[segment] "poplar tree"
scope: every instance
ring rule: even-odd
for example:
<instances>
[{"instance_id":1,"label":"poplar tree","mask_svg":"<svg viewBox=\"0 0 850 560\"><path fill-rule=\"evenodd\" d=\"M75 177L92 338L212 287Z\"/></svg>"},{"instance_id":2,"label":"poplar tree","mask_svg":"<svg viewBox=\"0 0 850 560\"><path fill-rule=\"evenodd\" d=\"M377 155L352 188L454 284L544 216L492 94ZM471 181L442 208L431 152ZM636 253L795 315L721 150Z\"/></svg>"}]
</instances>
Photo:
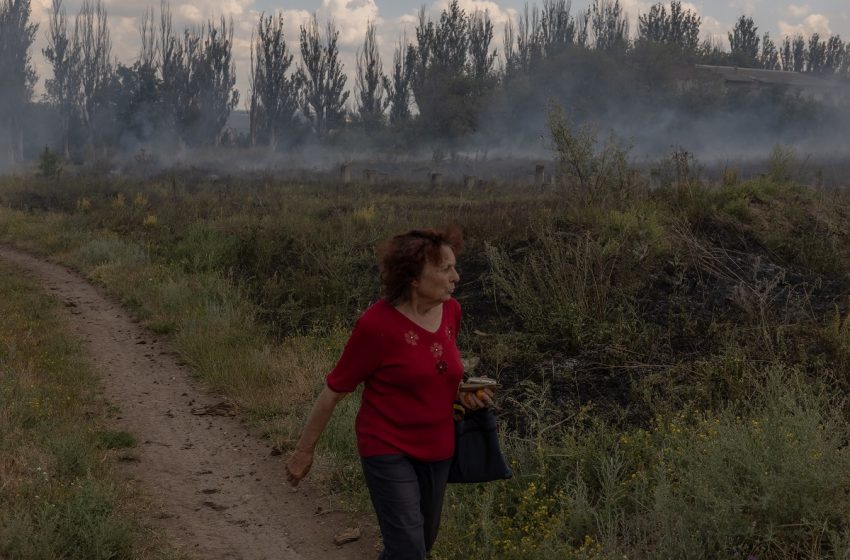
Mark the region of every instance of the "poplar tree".
<instances>
[{"instance_id":1,"label":"poplar tree","mask_svg":"<svg viewBox=\"0 0 850 560\"><path fill-rule=\"evenodd\" d=\"M505 78L509 81L517 74L527 74L545 59L557 56L567 51L571 47L586 47L588 39L589 10L579 14L578 18L571 15L571 3L567 0L544 0L541 10L535 7L530 10L527 4L515 20L509 20L505 27L503 43L504 69Z\"/></svg>"},{"instance_id":2,"label":"poplar tree","mask_svg":"<svg viewBox=\"0 0 850 560\"><path fill-rule=\"evenodd\" d=\"M826 42L822 41L818 33L813 33L809 39L806 59L807 63L807 72L814 73L820 73L824 71L826 55Z\"/></svg>"},{"instance_id":3,"label":"poplar tree","mask_svg":"<svg viewBox=\"0 0 850 560\"><path fill-rule=\"evenodd\" d=\"M315 13L307 24L300 27L300 44L302 61L297 74L302 93L301 108L305 115L312 121L315 132L320 137L325 137L331 129L342 124L345 113L345 105L350 93L344 90L347 78L343 72L337 43L339 32L332 21L327 23L325 38L323 43L317 17Z\"/></svg>"},{"instance_id":4,"label":"poplar tree","mask_svg":"<svg viewBox=\"0 0 850 560\"><path fill-rule=\"evenodd\" d=\"M186 80L183 63L184 47L180 37L175 32L173 26L170 5L167 0L162 0L160 7L160 23L158 37L158 43L160 90L159 94L162 112L162 117L168 131L173 134L176 139L180 139L180 107L185 96Z\"/></svg>"},{"instance_id":5,"label":"poplar tree","mask_svg":"<svg viewBox=\"0 0 850 560\"><path fill-rule=\"evenodd\" d=\"M147 9L139 27L141 46L137 60L131 67L119 64L116 70L117 79L113 93L117 116L122 125L122 132L132 132L139 140L148 140L159 130L164 119L160 100L160 82L158 74L157 41L157 28L153 9Z\"/></svg>"},{"instance_id":6,"label":"poplar tree","mask_svg":"<svg viewBox=\"0 0 850 560\"><path fill-rule=\"evenodd\" d=\"M59 124L62 141L62 150L66 158L70 158L70 137L72 122L76 115L77 100L80 88L78 67L79 61L79 52L72 48L72 40L68 33L68 24L67 15L62 6L62 0L53 0L50 15L46 48L42 51L45 57L52 67L53 77L45 80L45 96L47 100L55 109L59 117Z\"/></svg>"},{"instance_id":7,"label":"poplar tree","mask_svg":"<svg viewBox=\"0 0 850 560\"><path fill-rule=\"evenodd\" d=\"M6 126L8 133L8 153L11 164L23 160L23 114L31 101L36 75L31 63L29 52L35 36L38 26L30 22L31 9L30 0L0 0L0 122Z\"/></svg>"},{"instance_id":8,"label":"poplar tree","mask_svg":"<svg viewBox=\"0 0 850 560\"><path fill-rule=\"evenodd\" d=\"M527 4L518 19L519 36L518 34L518 51L524 63L526 73L527 72L537 67L544 58L545 54L544 35L542 29L542 19L540 11L536 5L529 12Z\"/></svg>"},{"instance_id":9,"label":"poplar tree","mask_svg":"<svg viewBox=\"0 0 850 560\"><path fill-rule=\"evenodd\" d=\"M791 39L787 36L785 36L782 43L780 50L779 49L781 66L783 71L793 71L794 64L794 60Z\"/></svg>"},{"instance_id":10,"label":"poplar tree","mask_svg":"<svg viewBox=\"0 0 850 560\"><path fill-rule=\"evenodd\" d=\"M752 18L742 15L737 21L732 31L727 34L731 49L730 57L733 64L737 66L752 68L758 66L759 50L760 40L758 34L758 29Z\"/></svg>"},{"instance_id":11,"label":"poplar tree","mask_svg":"<svg viewBox=\"0 0 850 560\"><path fill-rule=\"evenodd\" d=\"M841 61L838 69L838 73L842 78L850 80L850 40L845 45L844 52L841 58Z\"/></svg>"},{"instance_id":12,"label":"poplar tree","mask_svg":"<svg viewBox=\"0 0 850 560\"><path fill-rule=\"evenodd\" d=\"M557 55L576 43L579 33L579 26L571 14L571 2L567 0L544 0L539 21L539 30L536 34L539 38L542 50L546 57L551 57Z\"/></svg>"},{"instance_id":13,"label":"poplar tree","mask_svg":"<svg viewBox=\"0 0 850 560\"><path fill-rule=\"evenodd\" d=\"M111 58L111 39L108 24L108 16L103 0L84 0L75 22L72 47L78 54L79 62L75 67L78 75L76 79L80 85L77 110L81 120L88 146L93 148L97 139L98 133L99 118L109 103L107 92L113 73Z\"/></svg>"},{"instance_id":14,"label":"poplar tree","mask_svg":"<svg viewBox=\"0 0 850 560\"><path fill-rule=\"evenodd\" d=\"M220 144L225 126L232 110L238 105L239 93L235 88L236 77L235 66L232 58L233 36L233 20L226 21L222 14L218 27L210 20L207 25L207 30L199 52L200 58L195 77L199 80L199 100L201 119L199 129L202 139L213 138L216 145Z\"/></svg>"},{"instance_id":15,"label":"poplar tree","mask_svg":"<svg viewBox=\"0 0 850 560\"><path fill-rule=\"evenodd\" d=\"M235 88L235 66L232 58L233 34L233 23L221 16L217 25L212 19L199 28L185 28L182 39L174 41L168 64L163 61L163 72L169 72L169 80L163 80L169 102L174 104L172 108L178 133L181 140L197 145L221 143L225 126L231 112L238 105L239 93Z\"/></svg>"},{"instance_id":16,"label":"poplar tree","mask_svg":"<svg viewBox=\"0 0 850 560\"><path fill-rule=\"evenodd\" d=\"M389 122L394 125L410 120L411 115L410 105L411 85L416 59L416 52L414 46L407 44L406 37L399 41L394 51L392 75L383 77L385 91L388 93L389 107Z\"/></svg>"},{"instance_id":17,"label":"poplar tree","mask_svg":"<svg viewBox=\"0 0 850 560\"><path fill-rule=\"evenodd\" d=\"M832 35L827 42L825 56L825 71L829 74L834 74L839 72L842 66L845 53L845 44L839 35Z\"/></svg>"},{"instance_id":18,"label":"poplar tree","mask_svg":"<svg viewBox=\"0 0 850 560\"><path fill-rule=\"evenodd\" d=\"M770 37L769 33L765 33L761 42L762 45L760 59L762 69L775 70L779 69L780 65L779 59L780 59L779 53L775 44Z\"/></svg>"},{"instance_id":19,"label":"poplar tree","mask_svg":"<svg viewBox=\"0 0 850 560\"><path fill-rule=\"evenodd\" d=\"M792 55L793 71L798 72L802 72L806 69L807 57L806 43L804 37L801 35L797 35L792 42Z\"/></svg>"},{"instance_id":20,"label":"poplar tree","mask_svg":"<svg viewBox=\"0 0 850 560\"><path fill-rule=\"evenodd\" d=\"M672 1L670 5L669 14L665 5L659 2L651 7L648 13L640 15L638 19L638 36L639 40L656 43L674 45L688 52L695 52L699 46L699 33L702 20L698 15L690 10L685 10L680 1Z\"/></svg>"},{"instance_id":21,"label":"poplar tree","mask_svg":"<svg viewBox=\"0 0 850 560\"><path fill-rule=\"evenodd\" d=\"M297 110L299 93L297 78L289 73L293 58L285 40L283 15L279 14L275 17L261 15L258 23L257 34L252 46L252 60L250 117L252 143L258 134L266 139L273 151L288 132L291 136L296 124L295 114Z\"/></svg>"},{"instance_id":22,"label":"poplar tree","mask_svg":"<svg viewBox=\"0 0 850 560\"><path fill-rule=\"evenodd\" d=\"M419 123L423 129L438 136L457 137L475 128L475 108L474 85L467 73L467 65L469 50L469 22L465 12L461 8L456 0L452 0L448 7L442 11L439 22L435 24L426 15L424 8L420 10L419 23L416 29L417 43L412 88L419 113Z\"/></svg>"},{"instance_id":23,"label":"poplar tree","mask_svg":"<svg viewBox=\"0 0 850 560\"><path fill-rule=\"evenodd\" d=\"M618 0L594 0L589 10L589 18L594 41L594 45L597 50L609 53L624 53L629 47L629 26L627 18Z\"/></svg>"},{"instance_id":24,"label":"poplar tree","mask_svg":"<svg viewBox=\"0 0 850 560\"><path fill-rule=\"evenodd\" d=\"M469 61L470 75L475 85L478 94L482 93L492 85L493 71L497 54L496 50L489 50L493 37L493 25L487 12L475 11L470 17L468 22L469 44Z\"/></svg>"},{"instance_id":25,"label":"poplar tree","mask_svg":"<svg viewBox=\"0 0 850 560\"><path fill-rule=\"evenodd\" d=\"M384 113L389 103L389 99L384 97L388 89L384 86L386 78L383 73L383 69L376 38L375 24L369 21L362 47L358 50L356 62L356 78L355 82L358 118L367 130L373 130L378 128L383 124L385 117Z\"/></svg>"}]
</instances>

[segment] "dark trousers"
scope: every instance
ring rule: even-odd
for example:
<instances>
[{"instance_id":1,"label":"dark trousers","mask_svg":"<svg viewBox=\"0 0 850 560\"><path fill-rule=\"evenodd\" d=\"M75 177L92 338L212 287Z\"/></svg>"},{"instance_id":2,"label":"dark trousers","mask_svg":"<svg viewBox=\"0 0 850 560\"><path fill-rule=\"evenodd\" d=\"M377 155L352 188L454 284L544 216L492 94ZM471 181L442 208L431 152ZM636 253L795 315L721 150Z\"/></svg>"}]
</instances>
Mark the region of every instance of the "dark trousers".
<instances>
[{"instance_id":1,"label":"dark trousers","mask_svg":"<svg viewBox=\"0 0 850 560\"><path fill-rule=\"evenodd\" d=\"M421 462L403 455L382 455L361 458L364 474L380 527L384 548L378 560L423 560L435 541L439 527L443 501L451 459L437 462Z\"/></svg>"}]
</instances>

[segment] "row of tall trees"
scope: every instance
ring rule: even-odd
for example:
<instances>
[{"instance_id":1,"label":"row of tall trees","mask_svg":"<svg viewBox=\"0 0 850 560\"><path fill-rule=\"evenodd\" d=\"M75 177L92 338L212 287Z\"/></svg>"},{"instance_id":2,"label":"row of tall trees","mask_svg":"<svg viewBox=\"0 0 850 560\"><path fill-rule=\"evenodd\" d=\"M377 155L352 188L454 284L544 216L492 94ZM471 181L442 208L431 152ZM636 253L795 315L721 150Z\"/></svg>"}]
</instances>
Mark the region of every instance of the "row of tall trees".
<instances>
[{"instance_id":1,"label":"row of tall trees","mask_svg":"<svg viewBox=\"0 0 850 560\"><path fill-rule=\"evenodd\" d=\"M828 75L840 74L846 77L850 68L850 43L846 44L837 34L824 39L817 31L807 38L801 35L790 37L786 36L778 46L767 33L759 37L757 27L751 17L741 16L728 36L731 48L729 60L738 66Z\"/></svg>"},{"instance_id":2,"label":"row of tall trees","mask_svg":"<svg viewBox=\"0 0 850 560\"><path fill-rule=\"evenodd\" d=\"M399 38L386 74L374 23L370 23L357 53L352 92L339 52L339 32L333 21L321 25L316 15L300 27L296 45L289 45L282 15L260 15L252 42L248 106L250 113L250 143L278 147L312 134L321 139L352 125L370 133L381 130L414 131L417 138L458 138L481 129L482 110L498 99L513 96L519 99L542 86L550 89L553 76L579 81L628 69L637 77L667 72L660 60L684 66L695 63L722 64L850 77L850 46L837 36L786 37L778 44L760 32L751 17L741 16L728 34L729 51L710 40L701 40L701 18L678 1L656 4L639 17L634 40L631 35L628 18L619 0L595 0L586 9L573 14L570 0L543 0L542 6L527 7L505 26L501 58L493 46L494 26L487 12L467 13L453 0L435 21L422 8L413 39ZM227 119L239 101L233 59L233 24L223 18L176 32L167 0L163 0L158 15L148 10L140 26L141 48L135 61L128 66L114 60L104 0L85 0L73 20L65 14L62 0L53 0L43 53L53 70L45 85L45 97L55 112L63 150L68 156L73 145L93 149L115 143L128 136L136 140L164 139L191 145L222 142ZM29 55L37 28L30 20L30 0L0 0L0 124L12 161L22 156L24 107L30 103L36 78Z\"/></svg>"},{"instance_id":3,"label":"row of tall trees","mask_svg":"<svg viewBox=\"0 0 850 560\"><path fill-rule=\"evenodd\" d=\"M180 35L173 29L169 5L163 2L158 23L152 10L147 12L140 26L141 48L137 59L130 67L113 61L107 11L102 0L85 0L71 27L61 0L53 0L44 54L53 69L53 76L45 82L46 98L55 109L60 122L63 149L67 156L71 142L84 145L90 149L113 144L129 131L135 138L146 140L155 136L189 144L218 143L230 112L237 104L239 97L235 87L235 67L232 59L233 25L222 17L219 22L210 21L201 27L187 28Z\"/></svg>"},{"instance_id":4,"label":"row of tall trees","mask_svg":"<svg viewBox=\"0 0 850 560\"><path fill-rule=\"evenodd\" d=\"M356 57L353 110L349 116L347 109L349 93L345 88L347 79L339 56L338 31L331 21L322 29L315 16L300 28L300 65L290 72L294 57L285 40L282 17L261 16L255 35L252 52L251 97L251 142L265 141L274 146L284 135L300 134L297 122L299 115L306 117L314 133L321 138L350 120L370 133L388 124L403 126L413 117L412 105L414 99L423 131L431 134L457 136L474 130L476 110L485 96L498 83L495 66L496 52L490 47L493 37L493 25L486 12L467 14L453 1L436 22L429 20L424 9L420 13L415 43L400 40L395 50L389 75L384 73L374 24L370 22Z\"/></svg>"}]
</instances>

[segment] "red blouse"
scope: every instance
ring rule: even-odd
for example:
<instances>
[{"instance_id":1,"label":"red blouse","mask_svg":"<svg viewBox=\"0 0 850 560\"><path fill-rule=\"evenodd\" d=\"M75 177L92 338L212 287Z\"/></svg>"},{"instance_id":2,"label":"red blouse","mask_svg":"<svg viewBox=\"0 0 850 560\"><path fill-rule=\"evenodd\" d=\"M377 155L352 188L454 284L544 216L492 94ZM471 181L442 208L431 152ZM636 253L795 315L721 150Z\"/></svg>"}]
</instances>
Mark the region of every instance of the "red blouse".
<instances>
[{"instance_id":1,"label":"red blouse","mask_svg":"<svg viewBox=\"0 0 850 560\"><path fill-rule=\"evenodd\" d=\"M351 392L364 381L361 404L355 424L359 453L363 457L401 453L421 461L437 461L450 458L454 452L453 404L462 375L463 369L456 343L461 317L460 305L455 299L443 303L443 315L439 328L433 334L416 324L384 300L375 303L358 319L339 361L327 378L327 387L336 392Z\"/></svg>"}]
</instances>

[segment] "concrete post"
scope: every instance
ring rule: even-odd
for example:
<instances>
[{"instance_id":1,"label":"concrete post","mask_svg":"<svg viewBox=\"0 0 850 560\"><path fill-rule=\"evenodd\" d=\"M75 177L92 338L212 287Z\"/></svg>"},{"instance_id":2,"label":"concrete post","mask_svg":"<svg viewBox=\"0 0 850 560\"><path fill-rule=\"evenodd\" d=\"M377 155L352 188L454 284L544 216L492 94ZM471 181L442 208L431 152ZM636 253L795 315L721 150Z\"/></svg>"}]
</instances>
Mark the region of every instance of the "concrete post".
<instances>
[{"instance_id":1,"label":"concrete post","mask_svg":"<svg viewBox=\"0 0 850 560\"><path fill-rule=\"evenodd\" d=\"M465 188L472 188L476 186L478 181L478 177L471 175L466 175L465 174L463 183Z\"/></svg>"},{"instance_id":2,"label":"concrete post","mask_svg":"<svg viewBox=\"0 0 850 560\"><path fill-rule=\"evenodd\" d=\"M539 188L543 187L545 180L545 166L542 164L537 164L535 167L535 186Z\"/></svg>"},{"instance_id":3,"label":"concrete post","mask_svg":"<svg viewBox=\"0 0 850 560\"><path fill-rule=\"evenodd\" d=\"M350 165L346 164L341 164L339 170L339 177L341 182L345 185L351 184L351 170Z\"/></svg>"},{"instance_id":4,"label":"concrete post","mask_svg":"<svg viewBox=\"0 0 850 560\"><path fill-rule=\"evenodd\" d=\"M431 187L437 188L442 187L443 182L443 178L442 173L432 172L431 175Z\"/></svg>"}]
</instances>

